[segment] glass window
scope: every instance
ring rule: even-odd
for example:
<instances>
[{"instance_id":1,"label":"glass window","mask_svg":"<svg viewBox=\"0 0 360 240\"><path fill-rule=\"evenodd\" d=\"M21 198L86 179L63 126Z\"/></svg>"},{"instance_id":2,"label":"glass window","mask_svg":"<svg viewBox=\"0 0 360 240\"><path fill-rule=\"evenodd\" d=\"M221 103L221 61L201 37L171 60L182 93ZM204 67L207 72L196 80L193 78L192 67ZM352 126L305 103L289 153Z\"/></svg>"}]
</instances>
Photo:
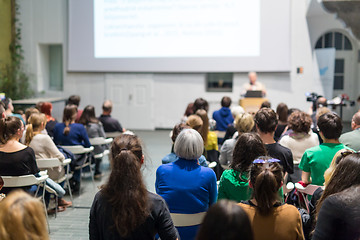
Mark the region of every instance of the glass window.
<instances>
[{"instance_id":1,"label":"glass window","mask_svg":"<svg viewBox=\"0 0 360 240\"><path fill-rule=\"evenodd\" d=\"M352 46L350 41L345 35L344 37L344 50L352 50Z\"/></svg>"},{"instance_id":2,"label":"glass window","mask_svg":"<svg viewBox=\"0 0 360 240\"><path fill-rule=\"evenodd\" d=\"M333 40L332 42L333 38L333 34L331 31L330 33L326 33L325 36L325 48L329 48L333 47Z\"/></svg>"},{"instance_id":3,"label":"glass window","mask_svg":"<svg viewBox=\"0 0 360 240\"><path fill-rule=\"evenodd\" d=\"M334 90L343 90L344 88L344 76L335 76L334 79Z\"/></svg>"},{"instance_id":4,"label":"glass window","mask_svg":"<svg viewBox=\"0 0 360 240\"><path fill-rule=\"evenodd\" d=\"M336 50L342 50L343 48L343 34L336 32L335 33L335 46Z\"/></svg>"},{"instance_id":5,"label":"glass window","mask_svg":"<svg viewBox=\"0 0 360 240\"><path fill-rule=\"evenodd\" d=\"M233 73L207 73L206 78L207 85L206 86L206 90L209 92L232 92L233 80Z\"/></svg>"},{"instance_id":6,"label":"glass window","mask_svg":"<svg viewBox=\"0 0 360 240\"><path fill-rule=\"evenodd\" d=\"M316 44L315 49L323 48L322 41L323 41L323 37L320 37Z\"/></svg>"},{"instance_id":7,"label":"glass window","mask_svg":"<svg viewBox=\"0 0 360 240\"><path fill-rule=\"evenodd\" d=\"M343 75L344 71L344 59L336 59L335 62L335 73L342 73Z\"/></svg>"},{"instance_id":8,"label":"glass window","mask_svg":"<svg viewBox=\"0 0 360 240\"><path fill-rule=\"evenodd\" d=\"M62 45L49 45L49 90L63 91L63 68L62 49Z\"/></svg>"}]
</instances>

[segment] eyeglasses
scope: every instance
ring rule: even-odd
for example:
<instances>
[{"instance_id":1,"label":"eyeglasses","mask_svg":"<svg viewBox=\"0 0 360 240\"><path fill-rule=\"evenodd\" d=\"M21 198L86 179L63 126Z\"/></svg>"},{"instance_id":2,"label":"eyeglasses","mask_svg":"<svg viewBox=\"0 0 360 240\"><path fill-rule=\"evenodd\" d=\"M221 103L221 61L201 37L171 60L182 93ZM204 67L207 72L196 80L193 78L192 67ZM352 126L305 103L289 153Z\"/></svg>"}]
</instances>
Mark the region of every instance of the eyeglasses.
<instances>
[{"instance_id":1,"label":"eyeglasses","mask_svg":"<svg viewBox=\"0 0 360 240\"><path fill-rule=\"evenodd\" d=\"M255 164L262 164L269 163L280 162L280 160L278 159L273 158L269 159L265 159L267 160L261 159L256 159L252 162Z\"/></svg>"}]
</instances>

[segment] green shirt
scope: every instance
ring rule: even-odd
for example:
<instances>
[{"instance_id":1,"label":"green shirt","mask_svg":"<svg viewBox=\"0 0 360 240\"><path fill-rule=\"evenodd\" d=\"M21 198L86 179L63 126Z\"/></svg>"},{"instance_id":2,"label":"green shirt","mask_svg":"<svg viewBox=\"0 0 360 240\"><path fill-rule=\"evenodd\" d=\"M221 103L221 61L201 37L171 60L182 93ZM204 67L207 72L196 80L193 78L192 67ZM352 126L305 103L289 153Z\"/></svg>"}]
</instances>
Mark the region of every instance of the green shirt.
<instances>
[{"instance_id":1,"label":"green shirt","mask_svg":"<svg viewBox=\"0 0 360 240\"><path fill-rule=\"evenodd\" d=\"M249 186L248 179L248 173L243 171L242 175L242 179L240 179L239 174L240 176L240 172L232 169L229 170L225 170L222 175L220 179L219 187L218 192L218 200L223 199L233 200L234 201L239 202L242 200L248 200L251 198L252 190Z\"/></svg>"},{"instance_id":2,"label":"green shirt","mask_svg":"<svg viewBox=\"0 0 360 240\"><path fill-rule=\"evenodd\" d=\"M324 182L324 175L325 171L329 168L331 162L335 154L340 150L347 147L340 143L322 143L324 144L307 149L303 155L300 163L299 168L305 172L310 172L312 181L312 184L316 185L323 186Z\"/></svg>"},{"instance_id":3,"label":"green shirt","mask_svg":"<svg viewBox=\"0 0 360 240\"><path fill-rule=\"evenodd\" d=\"M221 176L218 191L218 200L222 199L226 199L231 200L238 202L243 201L250 200L252 195L252 188L249 187L248 178L249 180L249 172L242 172L242 177L240 180L240 172L232 169L229 170L225 170ZM285 201L284 200L283 195L283 188L281 187L278 192L281 202Z\"/></svg>"}]
</instances>

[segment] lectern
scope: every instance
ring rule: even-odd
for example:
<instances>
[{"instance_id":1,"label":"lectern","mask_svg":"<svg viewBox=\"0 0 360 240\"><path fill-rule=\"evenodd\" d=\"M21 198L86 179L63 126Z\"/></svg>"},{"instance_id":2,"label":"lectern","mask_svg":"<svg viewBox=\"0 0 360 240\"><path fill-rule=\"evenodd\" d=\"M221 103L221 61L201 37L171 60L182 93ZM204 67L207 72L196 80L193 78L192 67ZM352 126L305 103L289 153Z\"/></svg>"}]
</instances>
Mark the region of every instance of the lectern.
<instances>
[{"instance_id":1,"label":"lectern","mask_svg":"<svg viewBox=\"0 0 360 240\"><path fill-rule=\"evenodd\" d=\"M246 97L239 100L239 105L244 108L244 110L248 113L256 113L259 109L262 103L269 100L266 98L246 98Z\"/></svg>"}]
</instances>

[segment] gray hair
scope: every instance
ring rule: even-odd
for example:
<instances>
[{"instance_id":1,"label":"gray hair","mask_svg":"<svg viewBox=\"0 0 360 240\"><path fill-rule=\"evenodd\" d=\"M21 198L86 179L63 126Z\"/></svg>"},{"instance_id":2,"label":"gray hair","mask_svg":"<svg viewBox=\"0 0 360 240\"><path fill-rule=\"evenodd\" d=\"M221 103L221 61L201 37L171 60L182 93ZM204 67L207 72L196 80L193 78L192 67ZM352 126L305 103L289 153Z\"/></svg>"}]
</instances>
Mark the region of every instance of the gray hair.
<instances>
[{"instance_id":1,"label":"gray hair","mask_svg":"<svg viewBox=\"0 0 360 240\"><path fill-rule=\"evenodd\" d=\"M183 129L178 136L175 141L174 147L174 151L175 153L178 157L190 160L197 159L202 155L204 148L204 144L203 140L201 136L196 130L192 129Z\"/></svg>"}]
</instances>

